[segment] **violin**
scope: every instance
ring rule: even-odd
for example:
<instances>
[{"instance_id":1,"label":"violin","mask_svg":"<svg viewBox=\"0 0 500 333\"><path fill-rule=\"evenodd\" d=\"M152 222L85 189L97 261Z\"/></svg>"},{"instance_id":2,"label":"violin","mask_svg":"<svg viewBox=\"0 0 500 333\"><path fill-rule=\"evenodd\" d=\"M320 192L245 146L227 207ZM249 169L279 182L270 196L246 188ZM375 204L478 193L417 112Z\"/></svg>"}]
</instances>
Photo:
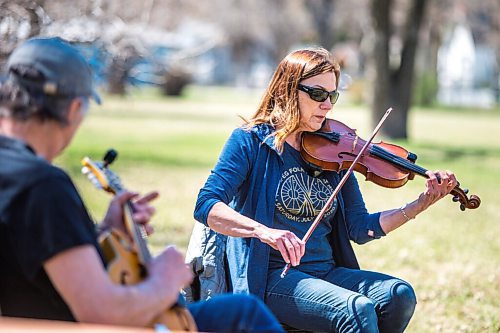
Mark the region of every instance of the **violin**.
<instances>
[{"instance_id":1,"label":"violin","mask_svg":"<svg viewBox=\"0 0 500 333\"><path fill-rule=\"evenodd\" d=\"M356 134L356 130L351 128L339 121L327 118L318 132L305 132L302 137L300 156L314 169L321 170L334 171L338 172L350 168L353 162L366 142ZM367 180L387 188L397 188L403 186L417 175L428 178L426 169L416 164L417 155L400 146L383 142L370 143L365 151L354 165L354 170L364 175ZM468 189L461 190L459 183L451 192L454 202L459 201L461 210L478 208L481 202L480 198L475 195L467 196Z\"/></svg>"},{"instance_id":2,"label":"violin","mask_svg":"<svg viewBox=\"0 0 500 333\"><path fill-rule=\"evenodd\" d=\"M133 218L134 206L129 200L124 207L124 222L128 235L115 228L100 235L99 243L107 264L108 275L114 283L124 285L137 284L147 276L147 268L152 256L148 249L146 239L147 235L144 226L134 222ZM125 191L118 176L107 167L117 157L117 151L110 149L106 154L102 163L93 161L86 156L82 161L82 171L96 187L104 190L115 195ZM177 303L169 309L160 312L149 326L154 327L160 327L164 326L166 330L197 332L197 326L192 316L184 304L184 298L180 293Z\"/></svg>"},{"instance_id":3,"label":"violin","mask_svg":"<svg viewBox=\"0 0 500 333\"><path fill-rule=\"evenodd\" d=\"M338 121L331 119L326 119L318 132L305 132L302 136L300 153L305 162L315 171L339 171L347 169L337 186L301 240L306 243L341 189L353 171L361 172L366 179L384 187L391 188L401 187L415 177L415 173L428 179L427 170L415 164L417 157L416 155L399 146L382 142L372 143L373 139L392 110L389 107L374 130L370 138L366 141L358 137L355 130ZM453 201L460 201L460 208L463 212L466 208L473 209L479 207L481 201L478 196L474 195L467 197L468 190L463 190L458 185L449 193L453 195ZM284 278L292 264L287 263L280 276Z\"/></svg>"}]
</instances>

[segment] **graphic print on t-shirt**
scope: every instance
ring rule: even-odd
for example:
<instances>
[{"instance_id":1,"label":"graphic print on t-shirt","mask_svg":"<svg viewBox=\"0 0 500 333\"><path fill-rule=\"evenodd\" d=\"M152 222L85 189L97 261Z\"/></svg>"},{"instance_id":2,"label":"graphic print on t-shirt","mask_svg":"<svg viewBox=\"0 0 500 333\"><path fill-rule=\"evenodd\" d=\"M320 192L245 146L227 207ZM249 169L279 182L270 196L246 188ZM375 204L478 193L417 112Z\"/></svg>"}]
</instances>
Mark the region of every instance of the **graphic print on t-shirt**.
<instances>
[{"instance_id":1,"label":"graphic print on t-shirt","mask_svg":"<svg viewBox=\"0 0 500 333\"><path fill-rule=\"evenodd\" d=\"M283 172L278 188L276 199L276 209L288 219L297 222L310 222L317 216L326 203L333 192L333 188L325 179L312 177L301 167L292 167ZM328 217L333 212L331 206L323 217Z\"/></svg>"}]
</instances>

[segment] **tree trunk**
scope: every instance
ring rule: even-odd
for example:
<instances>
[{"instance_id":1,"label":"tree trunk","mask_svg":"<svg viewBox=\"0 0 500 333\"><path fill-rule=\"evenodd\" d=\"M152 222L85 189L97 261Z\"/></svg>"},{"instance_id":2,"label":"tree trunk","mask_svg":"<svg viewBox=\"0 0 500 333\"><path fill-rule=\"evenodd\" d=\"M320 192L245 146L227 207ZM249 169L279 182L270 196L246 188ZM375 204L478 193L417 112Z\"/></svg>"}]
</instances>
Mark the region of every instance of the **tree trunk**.
<instances>
[{"instance_id":1,"label":"tree trunk","mask_svg":"<svg viewBox=\"0 0 500 333\"><path fill-rule=\"evenodd\" d=\"M117 95L122 95L122 96L126 94L126 83L128 72L124 59L117 57L113 57L108 67L107 84L107 93Z\"/></svg>"},{"instance_id":2,"label":"tree trunk","mask_svg":"<svg viewBox=\"0 0 500 333\"><path fill-rule=\"evenodd\" d=\"M3 69L8 57L16 46L20 42L18 33L20 28L27 22L29 26L29 30L26 38L30 38L39 35L41 31L43 23L43 15L46 15L43 9L45 0L27 0L15 2L6 0L0 0L0 22L6 25L4 30L0 34L1 39L0 46L0 69ZM5 20L5 18L9 18L9 20Z\"/></svg>"},{"instance_id":3,"label":"tree trunk","mask_svg":"<svg viewBox=\"0 0 500 333\"><path fill-rule=\"evenodd\" d=\"M373 0L371 4L372 22L373 26L374 36L372 55L373 68L371 81L373 86L372 103L372 110L371 114L372 124L376 125L392 102L389 100L390 86L389 49L389 39L391 34L390 15L390 9L392 4L392 0ZM387 129L389 120L396 115L392 114L381 129L382 134Z\"/></svg>"},{"instance_id":4,"label":"tree trunk","mask_svg":"<svg viewBox=\"0 0 500 333\"><path fill-rule=\"evenodd\" d=\"M380 131L382 135L392 138L407 138L407 123L412 94L414 78L414 68L420 27L423 19L427 0L416 0L412 2L412 7L409 9L403 39L403 44L399 66L391 69L389 61L389 40L391 36L391 28L390 11L393 0L373 0L371 9L376 33L374 52L375 66L374 97L372 107L372 124L377 124L387 108L392 107L393 111Z\"/></svg>"},{"instance_id":5,"label":"tree trunk","mask_svg":"<svg viewBox=\"0 0 500 333\"><path fill-rule=\"evenodd\" d=\"M246 35L241 35L235 38L231 41L231 49L232 63L235 83L238 85L242 84L247 85L252 83L248 81L250 76L250 70L252 63L252 49L255 44L255 42L250 34L244 34Z\"/></svg>"},{"instance_id":6,"label":"tree trunk","mask_svg":"<svg viewBox=\"0 0 500 333\"><path fill-rule=\"evenodd\" d=\"M332 48L334 43L332 15L334 10L335 0L322 0L318 1L313 1L309 2L307 6L309 9L313 17L312 21L315 26L318 35L319 45L327 49Z\"/></svg>"},{"instance_id":7,"label":"tree trunk","mask_svg":"<svg viewBox=\"0 0 500 333\"><path fill-rule=\"evenodd\" d=\"M416 102L425 107L430 107L436 102L438 90L437 61L439 48L442 42L442 40L438 25L433 22L429 22L428 26L425 32L427 36L424 43L419 49L421 50L421 54L417 56L416 72L420 74L415 80L417 85L413 90L417 95L418 100L414 99Z\"/></svg>"},{"instance_id":8,"label":"tree trunk","mask_svg":"<svg viewBox=\"0 0 500 333\"><path fill-rule=\"evenodd\" d=\"M169 96L181 96L184 89L192 80L190 73L186 71L179 67L180 68L172 68L167 71L164 76L164 82L161 88L164 95Z\"/></svg>"}]
</instances>

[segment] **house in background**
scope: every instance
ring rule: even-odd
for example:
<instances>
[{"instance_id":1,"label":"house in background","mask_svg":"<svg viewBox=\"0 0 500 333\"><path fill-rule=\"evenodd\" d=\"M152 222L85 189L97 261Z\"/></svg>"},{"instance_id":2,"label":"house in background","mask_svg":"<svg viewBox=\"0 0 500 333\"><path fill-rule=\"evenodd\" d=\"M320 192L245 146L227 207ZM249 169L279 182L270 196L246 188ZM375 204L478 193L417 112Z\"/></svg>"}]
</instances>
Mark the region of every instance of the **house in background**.
<instances>
[{"instance_id":1,"label":"house in background","mask_svg":"<svg viewBox=\"0 0 500 333\"><path fill-rule=\"evenodd\" d=\"M224 80L230 73L224 73L221 69L227 68L227 50L222 33L215 25L195 20L184 20L174 31L168 31L138 23L127 23L117 19L110 22L103 22L91 17L79 17L64 21L59 21L50 23L42 30L41 35L52 36L59 36L71 42L83 52L93 68L97 84L110 86L110 82L119 82L123 85L144 86L142 85L168 86L168 80L178 79L181 74L185 77L184 83L193 82L201 84L211 84Z\"/></svg>"},{"instance_id":2,"label":"house in background","mask_svg":"<svg viewBox=\"0 0 500 333\"><path fill-rule=\"evenodd\" d=\"M475 44L472 33L470 28L463 23L458 23L446 38L438 53L438 83L439 87L437 99L440 104L447 105L469 106L485 108L492 108L498 101L498 88L500 76L494 50L489 47Z\"/></svg>"}]
</instances>

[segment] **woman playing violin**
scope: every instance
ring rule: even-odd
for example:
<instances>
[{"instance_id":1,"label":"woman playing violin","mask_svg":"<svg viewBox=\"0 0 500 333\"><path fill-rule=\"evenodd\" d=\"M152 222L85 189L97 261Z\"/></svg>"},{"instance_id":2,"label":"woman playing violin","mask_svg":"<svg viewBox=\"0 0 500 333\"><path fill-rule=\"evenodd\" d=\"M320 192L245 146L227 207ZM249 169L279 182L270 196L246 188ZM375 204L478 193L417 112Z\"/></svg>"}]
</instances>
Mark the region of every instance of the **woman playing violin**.
<instances>
[{"instance_id":1,"label":"woman playing violin","mask_svg":"<svg viewBox=\"0 0 500 333\"><path fill-rule=\"evenodd\" d=\"M312 173L300 154L302 133L319 130L338 98L339 65L329 52L321 48L310 48L292 52L281 61L274 74L257 111L245 125L234 130L227 142L214 169L199 194L195 210L195 218L219 233L227 235L226 251L232 288L235 293L252 293L263 299L282 323L297 329L316 331L347 332L403 332L415 310L416 298L411 284L392 276L360 269L350 241L362 244L382 237L406 223L448 194L458 184L454 174L448 171L429 172L424 191L413 202L403 203L402 207L374 213L367 211L355 177L351 174L306 245L301 239L339 182L344 172L324 171L318 175ZM279 277L285 265L289 263L292 267L284 278Z\"/></svg>"}]
</instances>

